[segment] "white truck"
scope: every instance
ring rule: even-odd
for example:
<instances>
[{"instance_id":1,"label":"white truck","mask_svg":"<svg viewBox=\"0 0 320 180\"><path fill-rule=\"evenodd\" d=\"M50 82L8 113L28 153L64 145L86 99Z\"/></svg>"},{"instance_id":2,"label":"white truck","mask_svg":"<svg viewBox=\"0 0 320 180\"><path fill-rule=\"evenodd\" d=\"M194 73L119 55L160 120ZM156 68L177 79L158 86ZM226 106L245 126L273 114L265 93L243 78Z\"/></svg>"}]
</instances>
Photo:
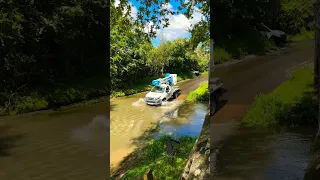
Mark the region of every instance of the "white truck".
<instances>
[{"instance_id":1,"label":"white truck","mask_svg":"<svg viewBox=\"0 0 320 180\"><path fill-rule=\"evenodd\" d=\"M178 86L174 86L177 82L177 74L171 74L167 73L165 78L163 78L157 79L152 81L153 88L147 93L145 97L145 101L147 105L162 105L162 102L164 102L170 99L174 99L177 98L180 93L180 89Z\"/></svg>"},{"instance_id":2,"label":"white truck","mask_svg":"<svg viewBox=\"0 0 320 180\"><path fill-rule=\"evenodd\" d=\"M278 44L285 43L287 40L287 36L285 32L278 30L273 30L268 27L263 23L260 23L260 25L256 26L256 29L264 36L268 39L273 39L277 45Z\"/></svg>"}]
</instances>

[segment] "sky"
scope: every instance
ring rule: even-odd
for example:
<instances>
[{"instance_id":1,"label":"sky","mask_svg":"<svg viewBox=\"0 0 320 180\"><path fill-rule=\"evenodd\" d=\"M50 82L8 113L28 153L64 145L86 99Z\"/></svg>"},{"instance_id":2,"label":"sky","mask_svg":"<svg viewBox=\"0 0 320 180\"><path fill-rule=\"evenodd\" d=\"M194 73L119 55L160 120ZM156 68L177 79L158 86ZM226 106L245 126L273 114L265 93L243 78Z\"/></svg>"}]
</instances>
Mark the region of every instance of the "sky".
<instances>
[{"instance_id":1,"label":"sky","mask_svg":"<svg viewBox=\"0 0 320 180\"><path fill-rule=\"evenodd\" d=\"M160 42L160 38L161 34L165 36L166 40L170 41L174 40L178 38L190 37L192 35L186 30L193 24L195 24L200 21L203 16L200 12L195 11L193 14L193 18L191 19L187 19L183 14L173 15L169 15L167 16L169 20L170 25L157 31L157 38L153 39L152 42L154 46L158 46ZM137 10L140 4L135 0L130 0L132 6L131 9L131 16L136 18ZM174 9L172 10L177 10L179 5L180 5L180 2L176 2L175 0L172 0L162 8ZM117 1L120 2L118 1L120 0L116 0L116 4L117 6Z\"/></svg>"}]
</instances>

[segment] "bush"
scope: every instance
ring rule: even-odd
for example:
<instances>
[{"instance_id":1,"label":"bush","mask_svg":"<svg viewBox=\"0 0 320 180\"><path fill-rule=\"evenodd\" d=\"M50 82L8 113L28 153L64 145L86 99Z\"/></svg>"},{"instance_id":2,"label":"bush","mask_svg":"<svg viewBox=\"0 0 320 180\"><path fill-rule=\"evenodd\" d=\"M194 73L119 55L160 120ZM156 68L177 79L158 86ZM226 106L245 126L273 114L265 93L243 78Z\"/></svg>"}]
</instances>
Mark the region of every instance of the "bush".
<instances>
[{"instance_id":1,"label":"bush","mask_svg":"<svg viewBox=\"0 0 320 180\"><path fill-rule=\"evenodd\" d=\"M215 64L220 64L224 62L228 61L232 59L232 55L224 50L224 49L218 47L214 49L214 60Z\"/></svg>"},{"instance_id":2,"label":"bush","mask_svg":"<svg viewBox=\"0 0 320 180\"><path fill-rule=\"evenodd\" d=\"M209 100L209 99L208 82L204 82L206 83L203 83L200 87L193 91L189 93L189 94L186 99L186 101L191 102L208 102Z\"/></svg>"},{"instance_id":3,"label":"bush","mask_svg":"<svg viewBox=\"0 0 320 180\"><path fill-rule=\"evenodd\" d=\"M42 98L37 95L32 95L34 96L27 96L21 97L16 109L17 111L17 113L29 112L37 110L47 109L49 104L47 100L42 97Z\"/></svg>"},{"instance_id":4,"label":"bush","mask_svg":"<svg viewBox=\"0 0 320 180\"><path fill-rule=\"evenodd\" d=\"M12 93L13 95L11 98L10 103L6 103L0 107L0 115L12 115L16 114L29 112L42 110L46 109L53 108L80 102L85 100L89 100L100 97L108 95L108 89L106 81L106 77L92 77L88 78L79 80L75 80L58 84L54 84L51 88L48 87L29 90L32 93L28 92L20 93L21 92ZM7 102L10 100L6 100Z\"/></svg>"},{"instance_id":5,"label":"bush","mask_svg":"<svg viewBox=\"0 0 320 180\"><path fill-rule=\"evenodd\" d=\"M301 32L297 34L289 37L288 36L289 40L296 41L300 41L314 39L315 37L315 32L313 31L308 31L304 28L299 31Z\"/></svg>"},{"instance_id":6,"label":"bush","mask_svg":"<svg viewBox=\"0 0 320 180\"><path fill-rule=\"evenodd\" d=\"M267 94L261 94L255 97L255 101L253 105L248 111L242 122L246 126L260 126L264 127L271 126L285 125L289 126L306 125L317 123L317 113L316 106L312 102L313 80L313 68L303 68L293 71L291 79L283 83L272 92Z\"/></svg>"}]
</instances>

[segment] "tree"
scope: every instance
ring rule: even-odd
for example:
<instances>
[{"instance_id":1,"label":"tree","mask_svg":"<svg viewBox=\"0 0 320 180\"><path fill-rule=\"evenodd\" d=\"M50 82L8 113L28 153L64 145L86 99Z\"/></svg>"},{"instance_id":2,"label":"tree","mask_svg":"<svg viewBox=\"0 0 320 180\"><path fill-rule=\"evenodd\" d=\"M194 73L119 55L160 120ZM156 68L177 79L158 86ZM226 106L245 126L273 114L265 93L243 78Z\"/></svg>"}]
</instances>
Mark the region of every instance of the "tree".
<instances>
[{"instance_id":1,"label":"tree","mask_svg":"<svg viewBox=\"0 0 320 180\"><path fill-rule=\"evenodd\" d=\"M315 67L314 80L314 94L317 95L318 107L318 127L320 131L320 96L319 98L320 93L319 88L320 88L319 84L320 84L319 72L320 66L319 68L320 62L320 36L319 32L320 26L320 16L319 18L320 12L320 1L318 0L316 1L315 8L316 13L315 20L316 29L315 32L315 56L314 63ZM319 134L319 131L318 132Z\"/></svg>"}]
</instances>

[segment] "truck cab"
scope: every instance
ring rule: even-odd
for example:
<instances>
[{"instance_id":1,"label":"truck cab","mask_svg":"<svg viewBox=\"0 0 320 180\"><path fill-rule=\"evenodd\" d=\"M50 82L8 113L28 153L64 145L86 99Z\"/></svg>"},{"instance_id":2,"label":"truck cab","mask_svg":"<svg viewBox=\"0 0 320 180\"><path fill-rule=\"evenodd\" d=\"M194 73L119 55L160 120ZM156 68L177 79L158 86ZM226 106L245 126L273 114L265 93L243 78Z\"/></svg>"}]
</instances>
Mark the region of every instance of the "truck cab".
<instances>
[{"instance_id":1,"label":"truck cab","mask_svg":"<svg viewBox=\"0 0 320 180\"><path fill-rule=\"evenodd\" d=\"M177 86L173 86L175 83L176 85L176 75L174 74L169 74L166 78L158 79L153 81L153 88L146 94L145 99L146 104L151 105L162 105L162 102L166 101L172 98L176 98L178 95L179 89ZM172 76L172 83L169 82L168 79L171 78Z\"/></svg>"}]
</instances>

